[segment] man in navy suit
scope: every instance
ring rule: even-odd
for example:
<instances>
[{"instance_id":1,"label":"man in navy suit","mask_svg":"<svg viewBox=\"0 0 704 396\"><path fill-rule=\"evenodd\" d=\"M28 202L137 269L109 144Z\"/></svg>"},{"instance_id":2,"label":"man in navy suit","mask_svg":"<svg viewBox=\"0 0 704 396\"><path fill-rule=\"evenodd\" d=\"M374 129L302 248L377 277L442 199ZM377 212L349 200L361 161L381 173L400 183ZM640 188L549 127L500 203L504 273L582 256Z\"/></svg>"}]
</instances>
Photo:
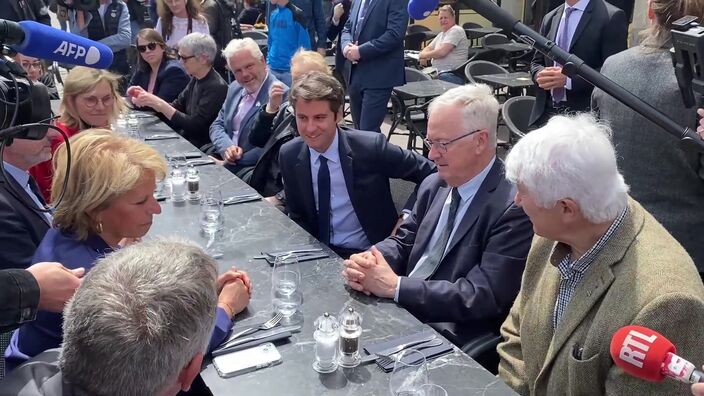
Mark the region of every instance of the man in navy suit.
<instances>
[{"instance_id":1,"label":"man in navy suit","mask_svg":"<svg viewBox=\"0 0 704 396\"><path fill-rule=\"evenodd\" d=\"M289 100L294 109L299 136L282 146L279 158L289 216L322 242L328 245L342 257L365 250L390 235L398 221L398 215L391 196L389 178L398 178L418 183L436 170L432 162L421 156L388 143L383 135L378 133L339 129L337 124L341 119L340 109L344 102L344 92L339 82L331 76L315 72L304 77L295 84L290 93Z\"/></svg>"},{"instance_id":2,"label":"man in navy suit","mask_svg":"<svg viewBox=\"0 0 704 396\"><path fill-rule=\"evenodd\" d=\"M361 130L379 131L387 111L387 106L393 87L405 84L404 41L408 21L407 0L357 0L353 2L350 15L342 32L341 41L342 52L347 60L344 73L348 86L352 116L356 127Z\"/></svg>"},{"instance_id":3,"label":"man in navy suit","mask_svg":"<svg viewBox=\"0 0 704 396\"><path fill-rule=\"evenodd\" d=\"M59 135L50 128L45 137L40 140L14 139L13 143L5 148L3 162L6 178L0 177L0 269L15 268L25 269L29 267L36 249L47 230L51 227L52 215L47 212L42 213L39 209L45 209L45 202L37 187L34 179L27 171L33 166L51 159L51 151L50 142Z\"/></svg>"},{"instance_id":4,"label":"man in navy suit","mask_svg":"<svg viewBox=\"0 0 704 396\"><path fill-rule=\"evenodd\" d=\"M236 80L230 84L225 101L216 119L210 127L209 134L216 151L225 161L225 167L242 179L247 182L261 154L262 149L252 145L249 141L249 134L256 119L256 115L264 103L268 103L270 87L274 84L282 84L267 68L265 59L257 44L250 38L232 40L223 51L223 55L227 60L229 66ZM288 88L284 85L286 93Z\"/></svg>"},{"instance_id":5,"label":"man in navy suit","mask_svg":"<svg viewBox=\"0 0 704 396\"><path fill-rule=\"evenodd\" d=\"M628 21L625 12L602 0L566 0L565 3L552 10L543 18L540 33L568 52L579 57L589 66L597 70L601 68L606 58L627 48ZM541 53L536 51L531 66L532 77L539 89L536 90L536 100L529 119L530 124L539 127L545 124L551 116L560 113L589 110L593 86L580 77L570 78L561 73L562 66L553 62Z\"/></svg>"},{"instance_id":6,"label":"man in navy suit","mask_svg":"<svg viewBox=\"0 0 704 396\"><path fill-rule=\"evenodd\" d=\"M502 161L495 156L497 118L499 105L488 86L481 84L454 88L433 101L429 109L428 137L426 143L430 150L429 156L437 165L438 173L428 177L421 185L413 212L403 223L396 234L375 245L370 251L355 255L345 262L344 276L352 289L385 298L391 298L422 321L430 324L450 340L461 346L479 335L497 333L519 290L522 274L533 234L531 223L523 210L512 204L516 188L505 178Z\"/></svg>"}]
</instances>

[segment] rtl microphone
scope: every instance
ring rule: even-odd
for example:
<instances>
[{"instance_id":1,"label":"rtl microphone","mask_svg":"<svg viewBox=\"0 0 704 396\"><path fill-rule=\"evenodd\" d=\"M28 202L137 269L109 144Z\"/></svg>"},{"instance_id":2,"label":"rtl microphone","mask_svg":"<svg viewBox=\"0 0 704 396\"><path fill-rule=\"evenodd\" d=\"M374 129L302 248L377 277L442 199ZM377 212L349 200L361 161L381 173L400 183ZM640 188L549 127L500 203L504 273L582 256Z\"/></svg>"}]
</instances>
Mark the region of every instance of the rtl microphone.
<instances>
[{"instance_id":1,"label":"rtl microphone","mask_svg":"<svg viewBox=\"0 0 704 396\"><path fill-rule=\"evenodd\" d=\"M101 43L70 33L33 21L14 22L0 19L0 40L21 54L47 60L70 64L102 69L108 68L112 63L113 53L109 47Z\"/></svg>"},{"instance_id":2,"label":"rtl microphone","mask_svg":"<svg viewBox=\"0 0 704 396\"><path fill-rule=\"evenodd\" d=\"M439 0L410 0L407 7L408 13L411 18L417 20L421 20L427 18L437 7L439 3Z\"/></svg>"},{"instance_id":3,"label":"rtl microphone","mask_svg":"<svg viewBox=\"0 0 704 396\"><path fill-rule=\"evenodd\" d=\"M616 365L632 376L652 382L658 382L667 377L686 383L704 382L704 373L698 370L694 364L677 355L675 346L663 336L655 331L641 326L629 325L618 330L612 338L610 349L611 356Z\"/></svg>"}]
</instances>

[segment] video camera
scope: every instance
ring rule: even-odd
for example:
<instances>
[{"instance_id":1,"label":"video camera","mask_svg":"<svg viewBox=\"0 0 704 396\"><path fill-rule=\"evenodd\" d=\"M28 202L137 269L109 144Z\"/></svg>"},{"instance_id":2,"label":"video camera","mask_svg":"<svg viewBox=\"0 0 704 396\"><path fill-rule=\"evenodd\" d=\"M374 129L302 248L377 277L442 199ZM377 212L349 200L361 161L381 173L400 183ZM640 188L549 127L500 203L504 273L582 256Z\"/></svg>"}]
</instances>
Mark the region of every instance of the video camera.
<instances>
[{"instance_id":1,"label":"video camera","mask_svg":"<svg viewBox=\"0 0 704 396\"><path fill-rule=\"evenodd\" d=\"M702 70L702 59L704 59L704 28L697 22L699 18L692 16L684 16L673 23L673 29L671 30L673 47L671 51L676 77L685 106L689 108L695 105L695 92L700 99L704 96L704 70Z\"/></svg>"}]
</instances>

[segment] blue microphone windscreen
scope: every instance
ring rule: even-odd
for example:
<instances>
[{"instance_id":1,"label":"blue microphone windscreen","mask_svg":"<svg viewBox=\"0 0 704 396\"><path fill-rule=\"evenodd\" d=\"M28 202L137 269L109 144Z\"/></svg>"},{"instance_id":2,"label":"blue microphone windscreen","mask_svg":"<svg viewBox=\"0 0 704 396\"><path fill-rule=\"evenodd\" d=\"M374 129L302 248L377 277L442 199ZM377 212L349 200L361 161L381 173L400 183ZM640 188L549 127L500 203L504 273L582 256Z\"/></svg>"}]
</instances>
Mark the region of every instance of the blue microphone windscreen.
<instances>
[{"instance_id":1,"label":"blue microphone windscreen","mask_svg":"<svg viewBox=\"0 0 704 396\"><path fill-rule=\"evenodd\" d=\"M427 18L437 7L439 3L439 0L410 0L407 8L410 18L417 20L421 20Z\"/></svg>"},{"instance_id":2,"label":"blue microphone windscreen","mask_svg":"<svg viewBox=\"0 0 704 396\"><path fill-rule=\"evenodd\" d=\"M46 60L101 69L109 68L113 59L113 52L109 47L101 43L33 21L19 21L25 33L25 39L20 43L11 47L21 54Z\"/></svg>"}]
</instances>

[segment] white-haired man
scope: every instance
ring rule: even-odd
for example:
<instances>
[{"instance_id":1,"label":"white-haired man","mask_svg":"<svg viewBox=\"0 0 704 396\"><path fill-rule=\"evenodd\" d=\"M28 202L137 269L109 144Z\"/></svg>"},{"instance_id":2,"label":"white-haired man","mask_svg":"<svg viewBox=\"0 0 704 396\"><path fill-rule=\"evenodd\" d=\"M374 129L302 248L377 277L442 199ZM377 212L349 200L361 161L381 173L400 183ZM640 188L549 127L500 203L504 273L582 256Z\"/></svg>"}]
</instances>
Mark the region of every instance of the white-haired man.
<instances>
[{"instance_id":1,"label":"white-haired man","mask_svg":"<svg viewBox=\"0 0 704 396\"><path fill-rule=\"evenodd\" d=\"M487 333L498 334L500 323L504 320L519 289L521 277L533 233L528 218L521 209L513 205L514 187L505 179L502 161L495 157L497 118L499 105L488 86L481 84L454 88L433 101L430 107L426 144L430 150L429 157L437 164L438 172L427 177L419 188L413 212L401 225L396 235L376 244L370 251L351 256L345 263L344 277L353 289L381 297L391 298L425 323L430 323L458 346Z\"/></svg>"},{"instance_id":2,"label":"white-haired man","mask_svg":"<svg viewBox=\"0 0 704 396\"><path fill-rule=\"evenodd\" d=\"M268 102L270 87L276 83L284 86L284 99L288 89L267 68L266 61L256 42L250 38L232 40L222 52L236 80L231 83L224 103L217 117L210 128L209 134L215 149L225 162L225 167L245 181L249 180L251 173L261 154L262 149L253 145L249 141L249 134L256 120L256 116L262 105Z\"/></svg>"},{"instance_id":3,"label":"white-haired man","mask_svg":"<svg viewBox=\"0 0 704 396\"><path fill-rule=\"evenodd\" d=\"M610 342L614 332L625 325L636 324L656 330L675 343L681 356L697 362L704 354L704 346L700 338L700 326L704 321L704 288L692 261L685 251L650 214L627 195L628 188L618 170L609 130L586 114L572 117L553 117L544 128L529 133L515 145L506 160L506 176L518 186L515 201L532 220L536 236L531 247L520 292L501 331L505 340L498 348L500 356L499 376L522 395L568 394L573 395L674 395L688 393L687 385L674 381L648 382L630 376L615 366L610 354Z\"/></svg>"},{"instance_id":4,"label":"white-haired man","mask_svg":"<svg viewBox=\"0 0 704 396\"><path fill-rule=\"evenodd\" d=\"M175 395L182 390L188 390L198 374L213 329L218 301L218 286L217 263L196 246L189 243L170 240L156 240L133 245L105 257L89 273L64 311L64 341L61 350L48 350L16 369L0 386L0 395L110 395L118 393L125 395ZM233 281L245 282L242 278Z\"/></svg>"}]
</instances>

